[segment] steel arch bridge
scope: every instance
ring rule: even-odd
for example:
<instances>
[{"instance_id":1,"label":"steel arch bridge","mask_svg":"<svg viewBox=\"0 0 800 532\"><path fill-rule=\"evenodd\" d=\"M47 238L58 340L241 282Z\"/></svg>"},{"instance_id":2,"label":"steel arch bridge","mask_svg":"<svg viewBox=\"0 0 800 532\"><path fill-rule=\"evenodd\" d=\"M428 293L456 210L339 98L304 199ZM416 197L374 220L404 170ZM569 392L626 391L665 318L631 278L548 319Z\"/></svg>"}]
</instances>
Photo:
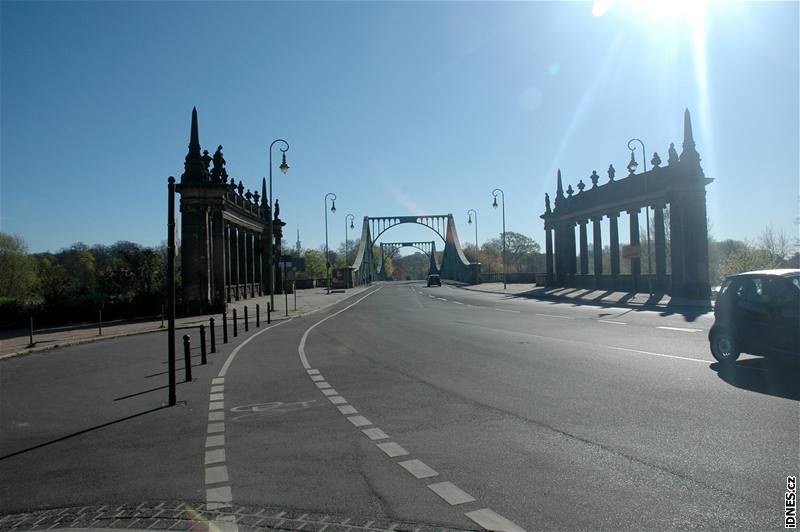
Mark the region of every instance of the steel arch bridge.
<instances>
[{"instance_id":1,"label":"steel arch bridge","mask_svg":"<svg viewBox=\"0 0 800 532\"><path fill-rule=\"evenodd\" d=\"M431 267L435 266L444 280L446 279L475 284L479 282L480 263L470 263L463 252L457 233L453 214L446 215L433 215L378 217L365 216L363 220L360 244L351 268L355 284L364 284L381 278L383 267L383 254L380 263L376 264L374 247L378 238L391 228L403 224L418 224L428 228L445 242L441 265L435 259L435 252L431 253L432 259ZM425 244L433 247L431 242L415 242L407 244Z\"/></svg>"},{"instance_id":2,"label":"steel arch bridge","mask_svg":"<svg viewBox=\"0 0 800 532\"><path fill-rule=\"evenodd\" d=\"M405 247L412 247L418 249L428 256L429 260L429 274L439 273L440 269L436 255L436 250L435 241L415 241L413 242L391 242L387 243L383 242L380 243L380 249L381 259L379 263L378 274L379 278L386 279L384 272L385 268L385 261L392 258L399 250Z\"/></svg>"}]
</instances>

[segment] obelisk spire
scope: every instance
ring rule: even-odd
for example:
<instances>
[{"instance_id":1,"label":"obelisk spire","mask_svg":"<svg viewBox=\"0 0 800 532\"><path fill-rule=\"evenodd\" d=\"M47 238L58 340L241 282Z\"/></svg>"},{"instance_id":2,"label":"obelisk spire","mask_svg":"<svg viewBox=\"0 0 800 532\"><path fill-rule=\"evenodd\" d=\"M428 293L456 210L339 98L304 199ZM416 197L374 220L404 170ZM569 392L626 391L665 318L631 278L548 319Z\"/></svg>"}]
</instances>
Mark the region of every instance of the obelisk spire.
<instances>
[{"instance_id":1,"label":"obelisk spire","mask_svg":"<svg viewBox=\"0 0 800 532\"><path fill-rule=\"evenodd\" d=\"M682 152L680 156L680 162L687 166L695 166L701 176L703 175L702 169L700 166L700 157L695 147L692 128L691 117L687 107L684 114L684 136L682 148Z\"/></svg>"},{"instance_id":2,"label":"obelisk spire","mask_svg":"<svg viewBox=\"0 0 800 532\"><path fill-rule=\"evenodd\" d=\"M185 170L181 178L181 182L192 182L197 183L206 181L206 173L202 158L199 140L199 133L197 112L196 107L193 107L192 114L189 149L185 159Z\"/></svg>"}]
</instances>

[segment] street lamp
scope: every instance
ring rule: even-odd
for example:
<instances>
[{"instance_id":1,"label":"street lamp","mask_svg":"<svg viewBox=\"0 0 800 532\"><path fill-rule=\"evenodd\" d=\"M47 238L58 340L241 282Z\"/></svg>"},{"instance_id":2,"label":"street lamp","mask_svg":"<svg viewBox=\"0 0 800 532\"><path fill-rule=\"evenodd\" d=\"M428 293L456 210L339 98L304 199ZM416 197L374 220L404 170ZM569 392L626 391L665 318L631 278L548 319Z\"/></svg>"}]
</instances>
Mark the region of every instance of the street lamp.
<instances>
[{"instance_id":1,"label":"street lamp","mask_svg":"<svg viewBox=\"0 0 800 532\"><path fill-rule=\"evenodd\" d=\"M346 215L345 238L346 265L349 267L348 244L348 224L350 229L354 229L354 216L355 215L351 214ZM351 220L349 224L347 223L348 219Z\"/></svg>"},{"instance_id":2,"label":"street lamp","mask_svg":"<svg viewBox=\"0 0 800 532\"><path fill-rule=\"evenodd\" d=\"M650 243L650 225L649 200L647 200L646 207L646 232L648 256L648 285L650 298L653 298L652 279L652 257ZM638 167L638 164L635 159L634 155L635 147L631 147L632 143L637 142L642 146L644 173L647 173L646 158L646 150L642 140L635 138L628 141L627 146L631 153L631 160L628 165L629 173L633 174ZM648 196L647 178L644 178L645 196Z\"/></svg>"},{"instance_id":3,"label":"street lamp","mask_svg":"<svg viewBox=\"0 0 800 532\"><path fill-rule=\"evenodd\" d=\"M282 139L276 139L269 145L269 205L270 209L269 224L269 254L268 259L270 283L270 307L274 310L274 289L275 285L274 256L274 234L273 223L274 217L272 183L272 148L277 143L283 143L286 148L280 147L282 154L282 162L279 168L285 175L289 170L289 166L286 161L286 152L289 148L288 142Z\"/></svg>"},{"instance_id":4,"label":"street lamp","mask_svg":"<svg viewBox=\"0 0 800 532\"><path fill-rule=\"evenodd\" d=\"M330 209L332 213L336 213L335 200L338 197L333 193L326 193L324 200L325 230L325 259L327 279L327 293L330 294L331 290L331 284L328 237L328 198L331 197L331 207Z\"/></svg>"},{"instance_id":5,"label":"street lamp","mask_svg":"<svg viewBox=\"0 0 800 532\"><path fill-rule=\"evenodd\" d=\"M478 220L477 211L473 209L467 210L469 218L468 219L468 224L472 224L472 213L475 217L475 236L476 256L477 260L478 244L478 226L477 228Z\"/></svg>"},{"instance_id":6,"label":"street lamp","mask_svg":"<svg viewBox=\"0 0 800 532\"><path fill-rule=\"evenodd\" d=\"M507 287L507 274L506 251L506 237L505 214L505 210L504 193L501 189L497 188L492 191L494 199L492 206L495 210L498 206L497 199L498 192L501 196L502 200L502 224L503 256L503 275L504 291Z\"/></svg>"}]
</instances>

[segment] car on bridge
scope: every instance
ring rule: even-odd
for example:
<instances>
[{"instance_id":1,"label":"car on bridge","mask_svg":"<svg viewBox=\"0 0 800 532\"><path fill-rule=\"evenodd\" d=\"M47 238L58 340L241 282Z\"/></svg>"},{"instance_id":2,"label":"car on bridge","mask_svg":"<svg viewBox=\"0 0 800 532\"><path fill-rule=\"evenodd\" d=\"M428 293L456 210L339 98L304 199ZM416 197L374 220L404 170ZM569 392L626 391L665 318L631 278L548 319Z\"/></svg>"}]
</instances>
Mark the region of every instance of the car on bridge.
<instances>
[{"instance_id":1,"label":"car on bridge","mask_svg":"<svg viewBox=\"0 0 800 532\"><path fill-rule=\"evenodd\" d=\"M434 285L439 286L441 286L441 279L439 274L432 274L428 276L427 281L427 286L429 287Z\"/></svg>"},{"instance_id":2,"label":"car on bridge","mask_svg":"<svg viewBox=\"0 0 800 532\"><path fill-rule=\"evenodd\" d=\"M742 352L763 356L790 356L800 361L800 269L776 269L748 272L729 276L722 283L714 308L715 322L709 332L709 341L712 354L718 361L727 363L735 361Z\"/></svg>"}]
</instances>

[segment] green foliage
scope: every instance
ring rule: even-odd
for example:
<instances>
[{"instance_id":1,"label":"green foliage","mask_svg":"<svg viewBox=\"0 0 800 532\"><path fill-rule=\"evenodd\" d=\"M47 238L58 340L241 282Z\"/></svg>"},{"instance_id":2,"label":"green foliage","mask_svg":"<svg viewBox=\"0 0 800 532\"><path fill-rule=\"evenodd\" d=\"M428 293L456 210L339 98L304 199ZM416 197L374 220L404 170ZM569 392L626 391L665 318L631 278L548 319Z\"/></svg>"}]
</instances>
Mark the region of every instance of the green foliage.
<instances>
[{"instance_id":1,"label":"green foliage","mask_svg":"<svg viewBox=\"0 0 800 532\"><path fill-rule=\"evenodd\" d=\"M21 237L0 232L0 297L13 299L20 303L26 303L36 290L38 283L35 261L27 253L27 246Z\"/></svg>"}]
</instances>

